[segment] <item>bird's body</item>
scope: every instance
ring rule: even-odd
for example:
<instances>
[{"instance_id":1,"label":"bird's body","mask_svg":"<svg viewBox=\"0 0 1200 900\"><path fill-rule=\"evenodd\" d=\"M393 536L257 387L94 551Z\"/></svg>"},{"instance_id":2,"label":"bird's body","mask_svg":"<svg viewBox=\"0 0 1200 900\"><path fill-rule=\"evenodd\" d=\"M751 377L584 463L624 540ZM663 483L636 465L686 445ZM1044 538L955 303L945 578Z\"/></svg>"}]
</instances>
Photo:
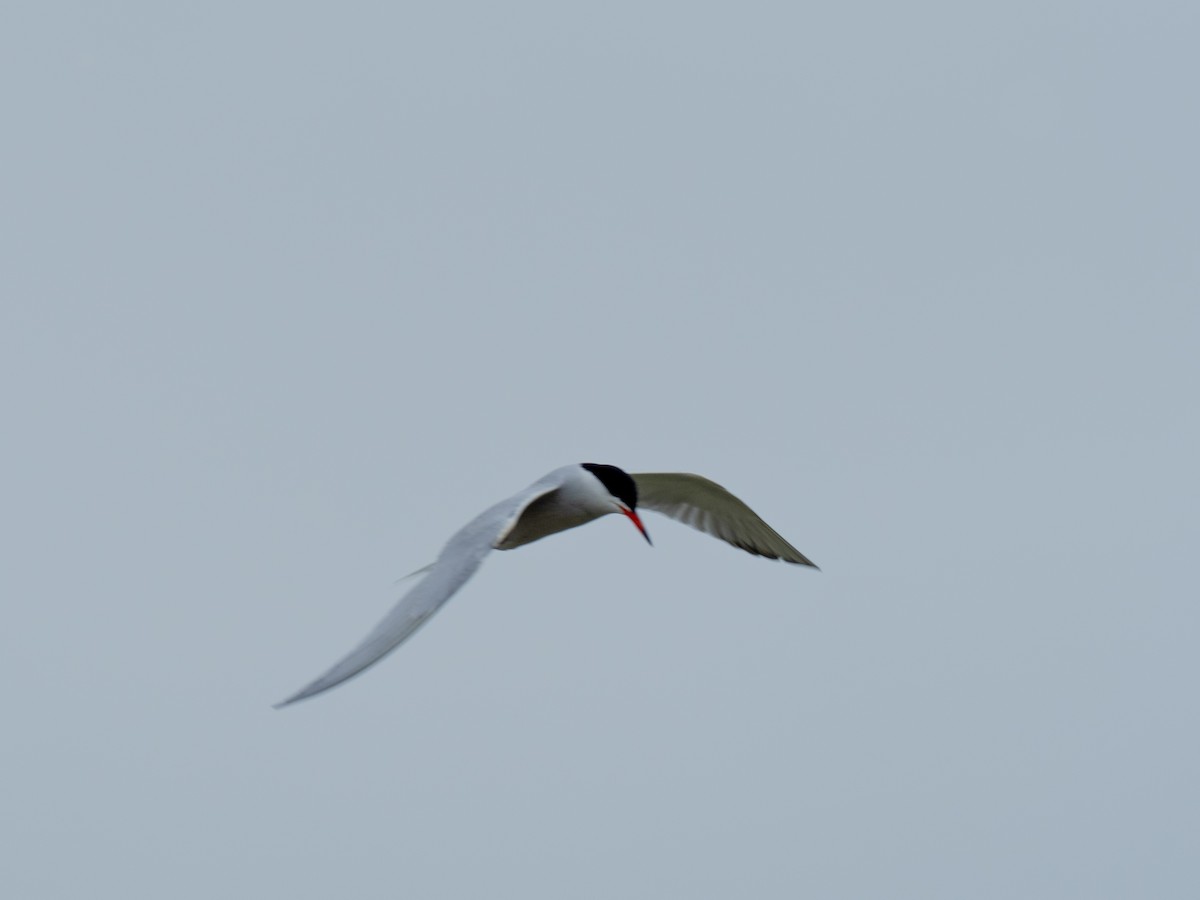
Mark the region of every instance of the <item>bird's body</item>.
<instances>
[{"instance_id":1,"label":"bird's body","mask_svg":"<svg viewBox=\"0 0 1200 900\"><path fill-rule=\"evenodd\" d=\"M516 504L516 516L507 527L501 530L493 544L494 549L511 550L550 535L582 525L613 512L612 496L600 481L581 466L565 466L550 473L519 494L498 504L474 521L501 510L502 516Z\"/></svg>"},{"instance_id":2,"label":"bird's body","mask_svg":"<svg viewBox=\"0 0 1200 900\"><path fill-rule=\"evenodd\" d=\"M613 466L586 463L558 468L523 490L480 513L450 538L435 563L418 573L424 576L350 653L319 678L276 706L281 707L330 689L367 668L407 639L472 576L492 549L510 550L615 512L625 514L650 541L636 511L640 503L755 554L809 566L814 566L738 499L718 485L699 476L680 473L629 474Z\"/></svg>"}]
</instances>

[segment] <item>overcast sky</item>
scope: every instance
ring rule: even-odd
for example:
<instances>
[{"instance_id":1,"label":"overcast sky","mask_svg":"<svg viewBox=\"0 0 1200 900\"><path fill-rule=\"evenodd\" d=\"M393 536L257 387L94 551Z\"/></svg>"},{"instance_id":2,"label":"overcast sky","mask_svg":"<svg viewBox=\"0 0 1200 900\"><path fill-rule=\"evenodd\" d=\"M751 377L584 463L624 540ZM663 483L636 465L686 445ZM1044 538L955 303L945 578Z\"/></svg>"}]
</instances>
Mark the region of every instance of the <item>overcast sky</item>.
<instances>
[{"instance_id":1,"label":"overcast sky","mask_svg":"<svg viewBox=\"0 0 1200 900\"><path fill-rule=\"evenodd\" d=\"M1040 3L176 4L11 3L1 12L0 521L4 701L0 895L16 898L408 897L633 898L1194 898L1200 894L1198 489L1200 349L1200 8L1188 3ZM652 549L618 516L491 559L418 636L364 676L303 705L270 709L350 649L461 523L559 465L584 461L701 473L736 491L823 571L757 559L651 513Z\"/></svg>"}]
</instances>

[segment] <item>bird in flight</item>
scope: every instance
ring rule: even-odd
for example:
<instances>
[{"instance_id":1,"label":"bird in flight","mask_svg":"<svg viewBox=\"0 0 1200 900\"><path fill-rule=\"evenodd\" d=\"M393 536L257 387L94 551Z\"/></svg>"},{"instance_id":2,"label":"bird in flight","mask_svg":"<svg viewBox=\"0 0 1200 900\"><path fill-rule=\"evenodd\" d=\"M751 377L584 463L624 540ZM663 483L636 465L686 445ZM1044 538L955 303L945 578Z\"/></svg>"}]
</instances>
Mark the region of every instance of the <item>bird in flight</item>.
<instances>
[{"instance_id":1,"label":"bird in flight","mask_svg":"<svg viewBox=\"0 0 1200 900\"><path fill-rule=\"evenodd\" d=\"M638 507L654 510L723 540L751 554L817 568L735 495L702 476L683 473L641 473L632 475L615 466L587 463L559 467L523 490L485 510L451 537L434 563L414 574L423 577L354 649L321 676L277 705L276 709L329 690L363 671L400 645L452 597L474 573L490 550L510 550L615 512L627 516L647 541L651 540L638 514Z\"/></svg>"}]
</instances>

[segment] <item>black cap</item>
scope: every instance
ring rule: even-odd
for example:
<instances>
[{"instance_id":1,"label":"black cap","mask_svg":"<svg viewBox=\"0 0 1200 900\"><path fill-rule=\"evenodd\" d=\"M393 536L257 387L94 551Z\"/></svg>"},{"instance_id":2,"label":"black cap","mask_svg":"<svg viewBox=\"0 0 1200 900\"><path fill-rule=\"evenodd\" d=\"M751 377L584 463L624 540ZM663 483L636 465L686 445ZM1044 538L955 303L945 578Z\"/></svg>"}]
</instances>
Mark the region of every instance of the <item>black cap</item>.
<instances>
[{"instance_id":1,"label":"black cap","mask_svg":"<svg viewBox=\"0 0 1200 900\"><path fill-rule=\"evenodd\" d=\"M624 503L630 510L637 509L637 487L633 478L623 470L617 467L609 465L588 463L582 463L581 466L596 476L612 496Z\"/></svg>"}]
</instances>

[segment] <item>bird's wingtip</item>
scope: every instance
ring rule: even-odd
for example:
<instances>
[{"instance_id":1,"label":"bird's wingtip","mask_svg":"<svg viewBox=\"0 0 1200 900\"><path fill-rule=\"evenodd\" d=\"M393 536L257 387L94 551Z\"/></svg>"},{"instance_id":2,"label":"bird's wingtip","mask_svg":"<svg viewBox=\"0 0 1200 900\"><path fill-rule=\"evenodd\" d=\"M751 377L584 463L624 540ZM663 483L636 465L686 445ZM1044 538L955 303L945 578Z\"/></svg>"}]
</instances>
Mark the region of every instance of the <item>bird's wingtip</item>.
<instances>
[{"instance_id":1,"label":"bird's wingtip","mask_svg":"<svg viewBox=\"0 0 1200 900\"><path fill-rule=\"evenodd\" d=\"M306 691L301 691L293 695L272 705L272 709L280 710L293 704L310 696Z\"/></svg>"}]
</instances>

